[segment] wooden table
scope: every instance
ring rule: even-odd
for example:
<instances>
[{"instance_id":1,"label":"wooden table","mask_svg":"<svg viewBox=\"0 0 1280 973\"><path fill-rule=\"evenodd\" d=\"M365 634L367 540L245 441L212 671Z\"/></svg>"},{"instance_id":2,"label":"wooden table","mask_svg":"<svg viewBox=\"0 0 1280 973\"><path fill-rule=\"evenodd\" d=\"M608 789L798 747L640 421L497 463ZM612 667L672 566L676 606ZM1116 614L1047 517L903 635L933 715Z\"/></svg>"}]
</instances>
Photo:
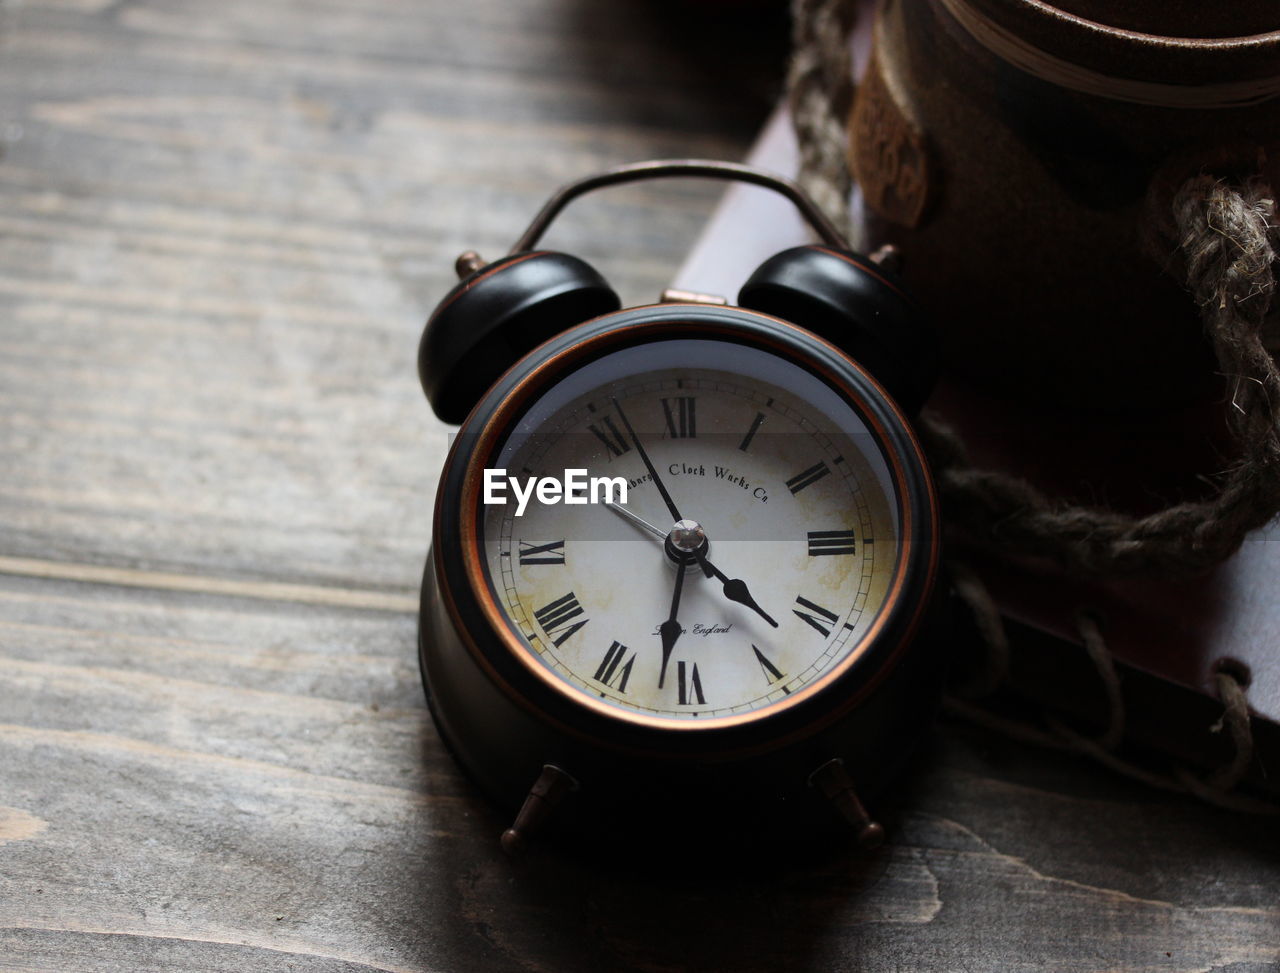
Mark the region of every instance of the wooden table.
<instances>
[{"instance_id":1,"label":"wooden table","mask_svg":"<svg viewBox=\"0 0 1280 973\"><path fill-rule=\"evenodd\" d=\"M765 17L748 44L713 17L676 32L677 5L551 0L444 2L299 0L9 0L0 14L0 969L189 971L486 970L1275 970L1280 962L1280 843L1274 823L1237 817L1137 787L1086 765L943 724L892 822L892 845L868 861L841 855L743 879L672 861L667 879L637 868L622 844L608 862L543 853L513 864L494 840L504 822L463 781L442 749L423 704L414 654L416 588L447 429L430 417L413 374L419 322L448 285L457 251L502 252L553 185L609 164L662 155L741 156L778 85L778 23ZM706 188L672 183L582 202L550 242L593 258L632 301L655 296L715 198Z\"/></svg>"}]
</instances>

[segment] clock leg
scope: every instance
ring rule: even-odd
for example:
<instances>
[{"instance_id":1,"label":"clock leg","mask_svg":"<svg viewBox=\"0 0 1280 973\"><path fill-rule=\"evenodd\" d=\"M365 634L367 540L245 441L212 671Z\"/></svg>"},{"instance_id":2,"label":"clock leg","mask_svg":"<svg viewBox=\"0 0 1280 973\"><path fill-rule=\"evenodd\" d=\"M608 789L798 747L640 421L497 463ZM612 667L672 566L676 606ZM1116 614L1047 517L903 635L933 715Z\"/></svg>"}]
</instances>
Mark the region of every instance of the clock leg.
<instances>
[{"instance_id":1,"label":"clock leg","mask_svg":"<svg viewBox=\"0 0 1280 973\"><path fill-rule=\"evenodd\" d=\"M580 789L577 780L565 771L551 764L546 764L527 795L511 827L504 831L501 837L501 845L504 851L512 855L518 855L526 850L528 841L545 823L567 794Z\"/></svg>"},{"instance_id":2,"label":"clock leg","mask_svg":"<svg viewBox=\"0 0 1280 973\"><path fill-rule=\"evenodd\" d=\"M857 794L852 780L840 758L834 758L823 764L809 776L809 784L830 800L840 814L857 832L858 845L867 851L882 845L885 838L885 831L882 825L872 820Z\"/></svg>"}]
</instances>

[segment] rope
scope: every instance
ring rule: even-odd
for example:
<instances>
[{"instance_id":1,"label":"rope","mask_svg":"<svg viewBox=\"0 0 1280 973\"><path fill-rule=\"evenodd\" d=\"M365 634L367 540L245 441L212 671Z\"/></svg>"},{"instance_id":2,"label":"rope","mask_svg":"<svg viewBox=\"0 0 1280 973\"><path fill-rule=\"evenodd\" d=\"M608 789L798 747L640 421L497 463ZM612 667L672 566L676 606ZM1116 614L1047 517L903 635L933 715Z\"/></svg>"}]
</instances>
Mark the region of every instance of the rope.
<instances>
[{"instance_id":1,"label":"rope","mask_svg":"<svg viewBox=\"0 0 1280 973\"><path fill-rule=\"evenodd\" d=\"M1003 684L1008 674L1010 647L1001 616L985 584L967 565L953 561L949 567L952 586L961 599L971 606L973 618L985 648L982 667L967 681L954 689L957 696L967 699L975 699L990 695Z\"/></svg>"},{"instance_id":2,"label":"rope","mask_svg":"<svg viewBox=\"0 0 1280 973\"><path fill-rule=\"evenodd\" d=\"M932 412L923 412L917 425L933 468L948 524L968 545L1006 557L1046 559L1071 575L1093 578L1174 577L1205 572L1234 554L1249 533L1271 521L1280 509L1280 371L1264 343L1263 328L1277 286L1273 266L1279 241L1274 193L1260 180L1228 181L1204 173L1188 180L1173 197L1172 215L1186 288L1198 305L1229 395L1228 421L1236 456L1208 496L1137 517L1098 507L1063 503L1009 472L975 468L958 434ZM1114 769L1155 786L1191 793L1219 805L1245 810L1275 810L1274 806L1229 793L1243 777L1253 754L1245 685L1229 671L1216 673L1227 726L1235 747L1231 763L1205 780L1182 768L1156 775L1115 755L1124 731L1124 706L1115 665L1095 621L1085 614L1077 618L1081 639L1106 692L1110 717L1104 735L1092 740L1049 718L1047 730L1011 721L978 707L972 700L990 693L1006 679L1009 646L1001 618L984 584L965 566L954 567L957 592L970 606L987 651L983 668L947 702L947 710L1029 742L1085 753ZM846 120L854 89L848 41L856 5L852 0L793 0L793 52L789 80L789 104L801 151L798 181L836 221L847 226L851 181L845 160Z\"/></svg>"},{"instance_id":3,"label":"rope","mask_svg":"<svg viewBox=\"0 0 1280 973\"><path fill-rule=\"evenodd\" d=\"M1252 722L1248 709L1245 678L1224 666L1214 675L1224 710L1220 720L1205 731L1214 734L1227 727L1232 743L1232 758L1220 769L1203 778L1184 766L1173 763L1167 771L1152 770L1128 759L1120 753L1126 719L1124 700L1114 658L1107 648L1097 621L1086 612L1076 616L1077 631L1106 693L1108 708L1107 728L1097 737L1087 737L1051 715L1043 715L1044 726L1006 717L954 693L944 698L944 710L949 714L1024 743L1087 756L1122 775L1160 789L1192 795L1208 803L1231 810L1259 814L1280 814L1280 805L1235 792L1253 758ZM956 585L957 593L972 613L980 631L998 630L995 640L983 639L987 646L1009 644L1003 620L984 585L963 566L959 572L967 581Z\"/></svg>"},{"instance_id":4,"label":"rope","mask_svg":"<svg viewBox=\"0 0 1280 973\"><path fill-rule=\"evenodd\" d=\"M1176 504L1139 518L1100 508L1062 504L1015 475L972 467L957 434L933 414L924 416L920 429L931 457L948 515L978 547L1006 555L1046 558L1073 575L1092 577L1174 577L1203 573L1233 555L1250 532L1268 523L1280 509L1280 371L1262 343L1261 327L1275 289L1274 197L1256 182L1236 185L1202 174L1185 182L1173 200L1188 289L1200 306L1221 374L1226 378L1231 396L1228 420L1237 458L1206 499Z\"/></svg>"},{"instance_id":5,"label":"rope","mask_svg":"<svg viewBox=\"0 0 1280 973\"><path fill-rule=\"evenodd\" d=\"M790 113L796 122L800 157L798 184L838 226L848 226L848 202L852 181L844 161L845 125L853 94L852 67L848 38L854 22L855 4L828 0L794 0L792 10L792 56L787 83Z\"/></svg>"},{"instance_id":6,"label":"rope","mask_svg":"<svg viewBox=\"0 0 1280 973\"><path fill-rule=\"evenodd\" d=\"M1230 389L1229 421L1238 455L1208 498L1174 505L1139 518L1098 507L1064 504L1011 473L974 468L958 435L937 416L926 411L919 424L950 520L972 545L1004 555L1046 558L1073 575L1091 577L1180 576L1204 572L1232 555L1250 532L1266 524L1280 509L1280 371L1262 341L1261 328L1275 290L1276 204L1272 193L1258 181L1235 184L1203 174L1187 181L1174 198L1173 211L1188 289L1200 307L1219 367ZM833 216L846 221L850 179L845 160L845 114L853 91L847 38L855 5L845 0L794 0L795 46L790 74L790 104L801 149L799 180Z\"/></svg>"}]
</instances>

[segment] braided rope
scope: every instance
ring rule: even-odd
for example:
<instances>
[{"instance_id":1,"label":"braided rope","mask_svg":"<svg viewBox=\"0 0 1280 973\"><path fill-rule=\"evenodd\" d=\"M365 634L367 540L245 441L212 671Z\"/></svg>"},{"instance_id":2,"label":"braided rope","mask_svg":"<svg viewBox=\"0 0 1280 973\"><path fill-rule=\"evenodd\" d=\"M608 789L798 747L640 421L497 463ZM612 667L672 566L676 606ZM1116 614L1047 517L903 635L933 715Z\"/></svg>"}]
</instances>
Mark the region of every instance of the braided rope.
<instances>
[{"instance_id":1,"label":"braided rope","mask_svg":"<svg viewBox=\"0 0 1280 973\"><path fill-rule=\"evenodd\" d=\"M1201 309L1220 369L1230 388L1228 420L1238 456L1206 499L1176 504L1139 518L1100 508L1062 504L1018 477L1003 472L973 468L956 433L932 413L919 424L950 520L965 531L966 540L1006 555L1048 558L1072 574L1091 577L1176 576L1202 573L1233 555L1250 532L1268 523L1280 509L1280 371L1262 342L1261 327L1275 289L1274 263L1275 201L1265 187L1251 183L1235 186L1203 174L1187 181L1175 196L1174 209L1189 290Z\"/></svg>"},{"instance_id":2,"label":"braided rope","mask_svg":"<svg viewBox=\"0 0 1280 973\"><path fill-rule=\"evenodd\" d=\"M1178 576L1204 572L1233 555L1249 533L1271 521L1280 509L1280 371L1264 342L1263 328L1277 286L1273 267L1279 242L1274 194L1261 181L1230 182L1202 174L1186 181L1171 204L1187 289L1197 303L1230 395L1229 424L1237 454L1208 497L1136 517L1103 508L1065 504L1010 473L974 468L957 433L927 410L917 424L932 464L949 525L962 531L967 543L1005 556L1046 558L1071 574L1095 578ZM1110 716L1107 730L1097 739L1086 738L1050 717L1047 731L998 716L970 701L999 687L1007 672L1009 646L999 612L982 582L967 567L953 567L956 591L970 606L988 652L984 668L945 703L948 711L1025 741L1083 753L1133 778L1240 810L1274 812L1276 806L1231 793L1252 761L1252 734L1245 687L1229 671L1217 673L1218 689L1234 748L1232 762L1205 780L1181 767L1162 775L1136 766L1114 753L1124 734L1124 704L1113 659L1095 622L1085 614L1077 618L1081 639L1105 688ZM838 223L847 225L851 180L845 160L846 114L854 93L848 39L856 4L850 0L793 0L793 56L789 79L789 104L801 151L799 182Z\"/></svg>"},{"instance_id":3,"label":"braided rope","mask_svg":"<svg viewBox=\"0 0 1280 973\"><path fill-rule=\"evenodd\" d=\"M1233 746L1232 758L1220 769L1203 778L1181 765L1173 764L1167 772L1150 769L1120 755L1125 723L1125 703L1115 662L1094 619L1085 612L1076 616L1077 630L1106 693L1108 708L1107 728L1099 737L1087 737L1051 715L1045 714L1043 727L1021 720L1004 717L971 700L953 694L944 698L944 709L949 714L1017 740L1042 747L1085 755L1122 775L1160 789L1192 795L1208 803L1235 811L1268 815L1280 813L1280 805L1234 792L1253 759L1252 724L1242 678L1225 668L1215 674L1218 695L1225 709L1219 722L1205 730L1213 734L1227 727ZM966 603L980 629L995 628L999 633L995 640L986 639L989 652L993 644L1009 644L1004 623L983 583L962 567L967 583L956 586L957 594Z\"/></svg>"},{"instance_id":4,"label":"braided rope","mask_svg":"<svg viewBox=\"0 0 1280 973\"><path fill-rule=\"evenodd\" d=\"M1280 373L1260 335L1275 289L1276 204L1273 193L1257 181L1235 185L1203 175L1189 179L1176 195L1173 208L1188 289L1201 309L1221 373L1228 381L1231 398L1229 422L1239 453L1211 496L1135 517L1103 508L1066 504L1007 472L974 468L958 435L936 415L926 411L918 424L950 523L962 529L968 542L1003 555L1047 558L1072 574L1091 577L1174 576L1202 573L1235 553L1247 534L1270 521L1280 509ZM848 38L854 5L846 0L794 0L795 47L790 75L790 105L801 148L800 181L833 216L847 221L847 198L851 183L845 160L845 114L852 92Z\"/></svg>"},{"instance_id":5,"label":"braided rope","mask_svg":"<svg viewBox=\"0 0 1280 973\"><path fill-rule=\"evenodd\" d=\"M852 103L853 73L848 38L853 26L855 4L830 0L794 0L792 10L792 56L787 83L790 113L797 122L800 158L798 184L839 227L848 224L848 201L852 183L844 158L846 114Z\"/></svg>"}]
</instances>

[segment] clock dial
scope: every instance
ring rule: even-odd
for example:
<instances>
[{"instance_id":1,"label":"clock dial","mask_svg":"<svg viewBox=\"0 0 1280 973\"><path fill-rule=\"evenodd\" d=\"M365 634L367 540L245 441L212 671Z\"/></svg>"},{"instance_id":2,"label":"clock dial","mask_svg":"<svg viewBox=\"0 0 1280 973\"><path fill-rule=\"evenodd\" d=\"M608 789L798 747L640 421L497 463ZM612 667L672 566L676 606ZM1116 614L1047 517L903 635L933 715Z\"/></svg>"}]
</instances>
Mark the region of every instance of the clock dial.
<instances>
[{"instance_id":1,"label":"clock dial","mask_svg":"<svg viewBox=\"0 0 1280 973\"><path fill-rule=\"evenodd\" d=\"M489 584L527 653L565 688L631 712L682 722L761 712L806 693L853 659L884 606L900 555L898 499L877 442L855 409L816 376L764 350L728 342L695 339L662 341L614 352L574 372L533 402L499 450L492 464L514 478L564 478L565 470L585 470L588 477L620 478L627 486L627 503L541 501L533 494L520 514L513 497L482 507L483 544Z\"/></svg>"}]
</instances>

